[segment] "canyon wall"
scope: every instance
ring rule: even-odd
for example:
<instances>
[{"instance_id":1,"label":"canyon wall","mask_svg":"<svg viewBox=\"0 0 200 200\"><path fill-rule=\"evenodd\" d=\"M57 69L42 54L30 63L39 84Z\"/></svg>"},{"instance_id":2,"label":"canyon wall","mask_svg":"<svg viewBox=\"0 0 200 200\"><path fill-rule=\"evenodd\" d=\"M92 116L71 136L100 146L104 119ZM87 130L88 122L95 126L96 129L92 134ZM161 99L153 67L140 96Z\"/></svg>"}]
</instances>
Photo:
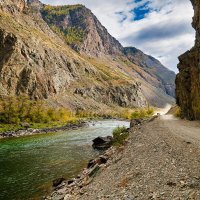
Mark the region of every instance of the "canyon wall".
<instances>
[{"instance_id":1,"label":"canyon wall","mask_svg":"<svg viewBox=\"0 0 200 200\"><path fill-rule=\"evenodd\" d=\"M178 66L179 72L176 79L176 89L177 103L181 108L181 117L186 118L192 120L199 120L200 118L200 61L200 7L200 1L198 0L194 0L190 1L192 2L194 9L194 16L192 25L196 31L196 39L194 47L189 51L179 57L180 62Z\"/></svg>"}]
</instances>

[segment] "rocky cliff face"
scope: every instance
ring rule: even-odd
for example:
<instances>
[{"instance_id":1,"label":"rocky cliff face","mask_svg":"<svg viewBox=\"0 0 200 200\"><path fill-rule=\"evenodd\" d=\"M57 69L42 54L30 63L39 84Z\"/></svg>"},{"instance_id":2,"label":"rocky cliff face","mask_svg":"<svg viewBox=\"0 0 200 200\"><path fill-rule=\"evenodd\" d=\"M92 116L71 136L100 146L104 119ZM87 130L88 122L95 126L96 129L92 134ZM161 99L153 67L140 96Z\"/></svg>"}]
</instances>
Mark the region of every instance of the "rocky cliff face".
<instances>
[{"instance_id":1,"label":"rocky cliff face","mask_svg":"<svg viewBox=\"0 0 200 200\"><path fill-rule=\"evenodd\" d=\"M140 107L145 106L149 103L155 106L164 106L166 102L170 103L174 101L161 89L154 83L160 84L158 80L139 66L133 63L124 55L123 48L119 42L111 36L92 13L82 5L53 7L44 5L39 0L28 0L26 4L23 0L13 1L1 1L0 14L0 94L9 95L14 95L27 94L33 99L43 99L76 109L101 109L118 106L125 107ZM148 77L152 82L148 80L142 77Z\"/></svg>"},{"instance_id":2,"label":"rocky cliff face","mask_svg":"<svg viewBox=\"0 0 200 200\"><path fill-rule=\"evenodd\" d=\"M199 0L192 0L192 2L194 9L193 27L195 28L196 32L196 37L195 46L189 51L179 57L180 62L178 66L180 72L177 76L176 81L176 87L177 103L181 108L181 113L182 117L185 117L192 120L196 119L200 119L200 51L199 53L200 45L200 4Z\"/></svg>"},{"instance_id":3,"label":"rocky cliff face","mask_svg":"<svg viewBox=\"0 0 200 200\"><path fill-rule=\"evenodd\" d=\"M13 14L18 12L22 12L24 9L26 5L26 4L25 0L1 0L0 3L0 9L4 11L11 12Z\"/></svg>"}]
</instances>

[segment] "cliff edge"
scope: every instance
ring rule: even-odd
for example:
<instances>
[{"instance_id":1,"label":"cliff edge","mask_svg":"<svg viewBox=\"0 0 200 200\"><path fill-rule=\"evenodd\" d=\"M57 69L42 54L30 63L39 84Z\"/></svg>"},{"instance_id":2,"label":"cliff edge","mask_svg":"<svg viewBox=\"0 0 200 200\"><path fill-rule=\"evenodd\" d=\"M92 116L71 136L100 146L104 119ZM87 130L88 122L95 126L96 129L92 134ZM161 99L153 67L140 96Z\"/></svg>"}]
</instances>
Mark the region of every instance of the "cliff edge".
<instances>
[{"instance_id":1,"label":"cliff edge","mask_svg":"<svg viewBox=\"0 0 200 200\"><path fill-rule=\"evenodd\" d=\"M178 66L179 71L180 71L176 78L176 89L177 103L181 108L181 116L191 120L199 120L200 118L200 50L199 52L200 46L200 4L199 0L191 0L192 4L194 8L193 26L196 31L196 39L194 47L189 51L179 57L180 62Z\"/></svg>"}]
</instances>

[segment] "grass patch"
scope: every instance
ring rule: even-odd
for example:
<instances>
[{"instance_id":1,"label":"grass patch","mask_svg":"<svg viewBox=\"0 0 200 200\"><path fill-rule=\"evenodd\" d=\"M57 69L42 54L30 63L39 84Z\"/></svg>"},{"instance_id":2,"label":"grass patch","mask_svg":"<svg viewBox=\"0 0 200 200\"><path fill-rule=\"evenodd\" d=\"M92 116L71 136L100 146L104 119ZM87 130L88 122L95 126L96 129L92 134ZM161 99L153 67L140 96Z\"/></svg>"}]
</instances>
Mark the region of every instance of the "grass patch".
<instances>
[{"instance_id":1,"label":"grass patch","mask_svg":"<svg viewBox=\"0 0 200 200\"><path fill-rule=\"evenodd\" d=\"M109 64L108 64L108 60L106 61L99 59L91 58L84 56L84 59L88 61L90 63L100 72L102 79L110 83L114 84L127 84L130 80L125 74L121 73L121 71L116 68L116 63L112 63L112 61L109 62ZM120 82L123 81L123 83Z\"/></svg>"},{"instance_id":2,"label":"grass patch","mask_svg":"<svg viewBox=\"0 0 200 200\"><path fill-rule=\"evenodd\" d=\"M65 17L68 13L69 15L69 12L77 9L83 7L81 4L76 4L78 5L71 5L57 6L45 5L42 11L44 15L48 15L47 19L48 18L50 20L60 20L58 19Z\"/></svg>"},{"instance_id":3,"label":"grass patch","mask_svg":"<svg viewBox=\"0 0 200 200\"><path fill-rule=\"evenodd\" d=\"M153 116L154 112L154 109L150 107L146 108L144 108L135 110L131 115L131 119L137 119L144 118L148 118L152 116Z\"/></svg>"},{"instance_id":4,"label":"grass patch","mask_svg":"<svg viewBox=\"0 0 200 200\"><path fill-rule=\"evenodd\" d=\"M115 118L119 119L123 119L128 120L140 118L147 118L151 117L154 113L154 108L150 107L146 108L127 108L117 107L118 106L114 107L106 108L105 109L94 111L84 110L80 110L76 111L76 117L81 118L98 118L111 119Z\"/></svg>"},{"instance_id":5,"label":"grass patch","mask_svg":"<svg viewBox=\"0 0 200 200\"><path fill-rule=\"evenodd\" d=\"M30 123L29 126L30 124L29 128L36 129L54 128L57 128L65 126L72 123L75 124L79 123L78 122L78 120L76 119L72 120L71 120L64 122L57 122L41 123ZM1 122L0 127L0 133L12 131L17 131L25 128L23 127L25 126L18 124L2 124Z\"/></svg>"},{"instance_id":6,"label":"grass patch","mask_svg":"<svg viewBox=\"0 0 200 200\"><path fill-rule=\"evenodd\" d=\"M170 114L178 118L181 118L181 108L179 106L175 105L176 106L171 107L167 114Z\"/></svg>"},{"instance_id":7,"label":"grass patch","mask_svg":"<svg viewBox=\"0 0 200 200\"><path fill-rule=\"evenodd\" d=\"M0 133L1 133L9 131L16 131L22 128L20 125L10 124L0 124Z\"/></svg>"},{"instance_id":8,"label":"grass patch","mask_svg":"<svg viewBox=\"0 0 200 200\"><path fill-rule=\"evenodd\" d=\"M174 115L176 116L174 117L180 118L181 116L181 108L180 107L176 107Z\"/></svg>"},{"instance_id":9,"label":"grass patch","mask_svg":"<svg viewBox=\"0 0 200 200\"><path fill-rule=\"evenodd\" d=\"M72 112L69 110L65 108L54 108L49 106L45 101L39 100L30 100L28 97L24 96L13 97L11 96L3 96L1 97L0 98L0 123L9 124L17 124L17 125L23 122L32 123L39 123L60 122L65 122L69 121L74 117Z\"/></svg>"},{"instance_id":10,"label":"grass patch","mask_svg":"<svg viewBox=\"0 0 200 200\"><path fill-rule=\"evenodd\" d=\"M85 33L81 28L77 27L71 27L64 29L60 28L60 27L53 24L50 24L51 29L60 35L64 37L65 40L68 45L79 44L81 44L83 42L85 35Z\"/></svg>"},{"instance_id":11,"label":"grass patch","mask_svg":"<svg viewBox=\"0 0 200 200\"><path fill-rule=\"evenodd\" d=\"M130 118L132 111L131 109L121 108L111 108L109 109L100 110L94 111L84 110L80 110L76 111L76 117L79 118L97 119L101 118L106 119L112 119L116 118L125 119L130 119Z\"/></svg>"},{"instance_id":12,"label":"grass patch","mask_svg":"<svg viewBox=\"0 0 200 200\"><path fill-rule=\"evenodd\" d=\"M123 145L129 136L129 134L126 127L122 126L124 127L118 127L114 129L112 135L113 133L113 140L114 138L113 144L114 146L118 146Z\"/></svg>"}]
</instances>

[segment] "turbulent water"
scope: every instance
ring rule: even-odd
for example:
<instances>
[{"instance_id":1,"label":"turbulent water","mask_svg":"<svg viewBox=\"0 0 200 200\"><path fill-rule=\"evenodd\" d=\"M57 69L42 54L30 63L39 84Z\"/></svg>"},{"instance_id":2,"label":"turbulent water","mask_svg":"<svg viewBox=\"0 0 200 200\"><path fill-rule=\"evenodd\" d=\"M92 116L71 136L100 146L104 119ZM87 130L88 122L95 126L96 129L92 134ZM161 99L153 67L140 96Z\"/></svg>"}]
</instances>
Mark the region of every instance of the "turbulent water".
<instances>
[{"instance_id":1,"label":"turbulent water","mask_svg":"<svg viewBox=\"0 0 200 200\"><path fill-rule=\"evenodd\" d=\"M30 136L21 138L16 138L0 140L0 200L34 200L38 199L50 192L52 180L63 176L68 179L77 175L86 165L89 159L96 156L98 152L92 149L91 145L94 138L98 136L104 136L111 135L113 129L118 126L129 126L129 122L119 121L110 121L100 121L93 124L91 123L89 127L79 129L79 130L68 131L56 133L52 133L41 135Z\"/></svg>"}]
</instances>

